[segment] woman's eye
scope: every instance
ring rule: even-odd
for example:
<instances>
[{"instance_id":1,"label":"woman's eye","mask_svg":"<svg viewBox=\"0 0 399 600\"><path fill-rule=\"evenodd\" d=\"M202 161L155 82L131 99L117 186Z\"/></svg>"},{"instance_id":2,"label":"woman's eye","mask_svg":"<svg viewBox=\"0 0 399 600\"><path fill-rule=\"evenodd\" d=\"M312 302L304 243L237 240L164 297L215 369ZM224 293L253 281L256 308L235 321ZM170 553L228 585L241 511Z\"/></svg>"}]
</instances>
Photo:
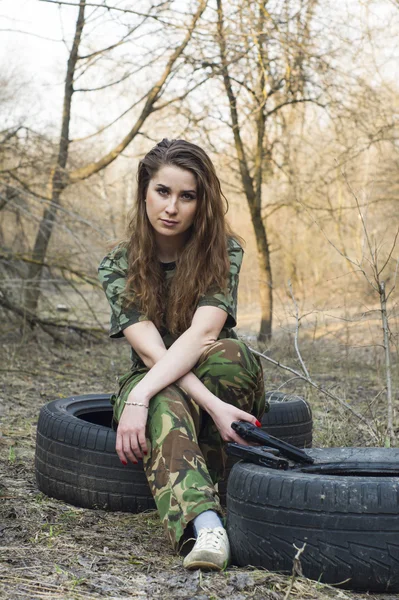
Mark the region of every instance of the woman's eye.
<instances>
[{"instance_id":1,"label":"woman's eye","mask_svg":"<svg viewBox=\"0 0 399 600\"><path fill-rule=\"evenodd\" d=\"M184 194L181 196L183 200L188 201L196 200L195 199L195 197L189 194ZM169 193L167 189L163 188L161 188L157 189L157 191L160 195L165 196Z\"/></svg>"}]
</instances>

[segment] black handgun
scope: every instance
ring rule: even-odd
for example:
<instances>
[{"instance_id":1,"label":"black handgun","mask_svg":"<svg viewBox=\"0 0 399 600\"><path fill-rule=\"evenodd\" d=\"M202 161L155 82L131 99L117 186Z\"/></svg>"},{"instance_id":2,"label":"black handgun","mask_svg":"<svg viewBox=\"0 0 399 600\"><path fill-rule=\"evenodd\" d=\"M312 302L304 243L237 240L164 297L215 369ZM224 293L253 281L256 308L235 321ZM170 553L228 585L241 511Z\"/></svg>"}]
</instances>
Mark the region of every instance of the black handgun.
<instances>
[{"instance_id":1,"label":"black handgun","mask_svg":"<svg viewBox=\"0 0 399 600\"><path fill-rule=\"evenodd\" d=\"M273 448L263 447L245 446L237 443L229 443L226 447L227 454L237 457L245 461L275 469L282 470L287 470L289 466L288 460L276 455L276 451Z\"/></svg>"},{"instance_id":2,"label":"black handgun","mask_svg":"<svg viewBox=\"0 0 399 600\"><path fill-rule=\"evenodd\" d=\"M238 421L231 424L232 429L242 438L246 441L259 443L263 446L269 446L280 451L283 456L295 462L305 463L310 464L314 464L314 459L303 451L292 445L268 434L251 423L242 421Z\"/></svg>"}]
</instances>

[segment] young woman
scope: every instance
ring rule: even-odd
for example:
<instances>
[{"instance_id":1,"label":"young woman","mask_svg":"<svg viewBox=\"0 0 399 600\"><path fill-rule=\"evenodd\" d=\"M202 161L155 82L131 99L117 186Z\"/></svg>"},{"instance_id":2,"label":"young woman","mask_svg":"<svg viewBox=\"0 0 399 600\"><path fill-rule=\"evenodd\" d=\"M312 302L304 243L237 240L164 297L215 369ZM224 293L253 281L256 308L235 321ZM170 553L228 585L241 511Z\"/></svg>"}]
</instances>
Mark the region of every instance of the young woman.
<instances>
[{"instance_id":1,"label":"young woman","mask_svg":"<svg viewBox=\"0 0 399 600\"><path fill-rule=\"evenodd\" d=\"M232 441L245 443L230 426L233 421L244 420L258 425L265 408L263 376L259 361L237 337L233 329L236 324L237 286L243 251L225 221L223 199L220 183L211 160L201 148L187 141L163 139L140 161L137 177L138 183L136 205L128 229L128 240L119 244L100 262L99 275L111 307L111 337L125 336L132 348L132 368L120 381L119 393L113 397L115 422L118 423L116 449L121 462L143 460L145 472L161 518L174 549L179 550L184 539L193 534L196 539L193 549L184 559L184 567L191 568L224 569L230 558L229 542L220 517L223 513L214 486L222 478L225 464L224 442Z\"/></svg>"}]
</instances>

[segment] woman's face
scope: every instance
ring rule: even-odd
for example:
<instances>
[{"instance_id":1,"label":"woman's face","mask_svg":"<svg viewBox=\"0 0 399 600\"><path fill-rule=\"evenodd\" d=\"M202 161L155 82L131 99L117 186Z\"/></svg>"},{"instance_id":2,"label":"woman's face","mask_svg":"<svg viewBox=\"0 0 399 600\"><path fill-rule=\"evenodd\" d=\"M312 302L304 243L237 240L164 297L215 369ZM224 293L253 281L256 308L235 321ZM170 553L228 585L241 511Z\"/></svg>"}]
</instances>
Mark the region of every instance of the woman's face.
<instances>
[{"instance_id":1,"label":"woman's face","mask_svg":"<svg viewBox=\"0 0 399 600\"><path fill-rule=\"evenodd\" d=\"M159 241L166 238L181 238L182 243L186 238L187 232L193 223L197 206L197 186L194 174L190 171L171 165L161 167L149 183L146 198L146 209L147 215Z\"/></svg>"}]
</instances>

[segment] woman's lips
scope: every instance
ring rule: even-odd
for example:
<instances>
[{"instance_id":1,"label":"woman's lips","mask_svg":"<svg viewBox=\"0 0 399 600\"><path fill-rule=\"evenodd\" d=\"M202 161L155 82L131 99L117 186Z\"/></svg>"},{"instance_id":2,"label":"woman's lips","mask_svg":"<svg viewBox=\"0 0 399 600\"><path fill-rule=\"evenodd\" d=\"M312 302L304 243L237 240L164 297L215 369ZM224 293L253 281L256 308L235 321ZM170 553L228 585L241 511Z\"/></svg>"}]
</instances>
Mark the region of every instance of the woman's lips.
<instances>
[{"instance_id":1,"label":"woman's lips","mask_svg":"<svg viewBox=\"0 0 399 600\"><path fill-rule=\"evenodd\" d=\"M161 222L168 226L172 226L177 224L179 222L175 221L168 220L164 219L161 219Z\"/></svg>"}]
</instances>

